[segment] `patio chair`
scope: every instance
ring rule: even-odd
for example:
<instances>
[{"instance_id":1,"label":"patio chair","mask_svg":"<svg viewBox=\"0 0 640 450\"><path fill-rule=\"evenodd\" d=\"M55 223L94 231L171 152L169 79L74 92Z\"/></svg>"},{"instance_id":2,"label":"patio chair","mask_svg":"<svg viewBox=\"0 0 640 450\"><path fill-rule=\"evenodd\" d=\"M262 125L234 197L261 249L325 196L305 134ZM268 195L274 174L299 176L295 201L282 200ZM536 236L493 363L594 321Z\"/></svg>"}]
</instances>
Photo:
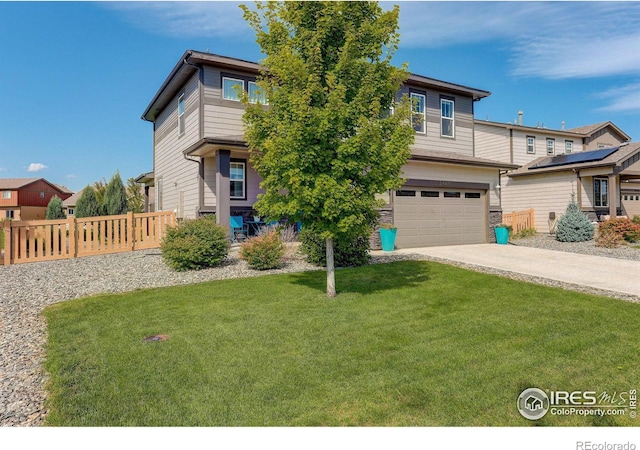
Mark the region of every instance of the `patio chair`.
<instances>
[{"instance_id":1,"label":"patio chair","mask_svg":"<svg viewBox=\"0 0 640 450\"><path fill-rule=\"evenodd\" d=\"M237 242L237 241L246 239L248 236L248 225L244 223L243 216L230 216L230 220L231 238L233 242Z\"/></svg>"}]
</instances>

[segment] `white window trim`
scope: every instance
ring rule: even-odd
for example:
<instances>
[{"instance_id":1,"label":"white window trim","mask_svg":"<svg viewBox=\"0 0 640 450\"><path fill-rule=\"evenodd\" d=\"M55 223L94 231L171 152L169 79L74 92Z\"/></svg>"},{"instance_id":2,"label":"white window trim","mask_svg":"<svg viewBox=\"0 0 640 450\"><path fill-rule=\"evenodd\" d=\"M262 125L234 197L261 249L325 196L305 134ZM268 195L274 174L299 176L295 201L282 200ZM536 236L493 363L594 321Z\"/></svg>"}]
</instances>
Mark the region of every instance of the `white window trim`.
<instances>
[{"instance_id":1,"label":"white window trim","mask_svg":"<svg viewBox=\"0 0 640 450\"><path fill-rule=\"evenodd\" d=\"M222 97L224 100L231 101L240 102L240 98L229 98L225 97L225 91L224 86L225 80L233 81L235 82L239 82L242 86L243 89L245 89L245 82L244 80L230 77L224 77L223 75L222 80Z\"/></svg>"},{"instance_id":2,"label":"white window trim","mask_svg":"<svg viewBox=\"0 0 640 450\"><path fill-rule=\"evenodd\" d=\"M11 199L12 195L11 196L12 192L11 190L3 190L2 193L2 199Z\"/></svg>"},{"instance_id":3,"label":"white window trim","mask_svg":"<svg viewBox=\"0 0 640 450\"><path fill-rule=\"evenodd\" d=\"M547 155L552 156L550 155L555 155L555 139L551 138L547 138L546 141L546 149ZM549 144L551 143L552 145L550 146ZM551 152L550 150L551 148Z\"/></svg>"},{"instance_id":4,"label":"white window trim","mask_svg":"<svg viewBox=\"0 0 640 450\"><path fill-rule=\"evenodd\" d=\"M412 113L412 119L414 114L416 115L421 114L422 114L422 127L423 131L417 131L416 129L416 133L422 134L426 134L427 129L426 128L426 95L412 92L410 94ZM414 111L413 106L413 98L415 97L421 97L423 100L422 104L424 108L423 112L418 112Z\"/></svg>"},{"instance_id":5,"label":"white window trim","mask_svg":"<svg viewBox=\"0 0 640 450\"><path fill-rule=\"evenodd\" d=\"M243 176L241 180L237 179L231 179L231 175L229 178L230 183L233 182L242 182L242 196L236 196L230 195L230 199L237 200L246 200L246 182L247 178L246 169L246 162L242 161L230 161L230 169L234 165L242 165L242 172Z\"/></svg>"},{"instance_id":6,"label":"white window trim","mask_svg":"<svg viewBox=\"0 0 640 450\"><path fill-rule=\"evenodd\" d=\"M608 183L608 179L604 178L594 177L593 180L594 204L595 207L602 208L609 206L609 196L610 196ZM602 194L603 190L602 189L603 181L606 187L606 201L604 205L602 199ZM595 186L597 181L600 182L600 194L598 199L596 196L596 191Z\"/></svg>"},{"instance_id":7,"label":"white window trim","mask_svg":"<svg viewBox=\"0 0 640 450\"><path fill-rule=\"evenodd\" d=\"M566 140L565 143L565 153L572 153L573 151L573 141L571 140Z\"/></svg>"},{"instance_id":8,"label":"white window trim","mask_svg":"<svg viewBox=\"0 0 640 450\"><path fill-rule=\"evenodd\" d=\"M185 102L184 97L184 93L179 96L178 101L178 124L179 136L181 136L185 134ZM182 103L182 112L180 112L180 106Z\"/></svg>"},{"instance_id":9,"label":"white window trim","mask_svg":"<svg viewBox=\"0 0 640 450\"><path fill-rule=\"evenodd\" d=\"M440 100L441 122L441 137L451 138L455 138L455 101L451 99L441 98ZM445 101L451 104L452 117L445 117L442 113L442 108ZM443 125L444 120L451 120L451 133L450 135L442 133L444 129Z\"/></svg>"},{"instance_id":10,"label":"white window trim","mask_svg":"<svg viewBox=\"0 0 640 450\"><path fill-rule=\"evenodd\" d=\"M265 94L263 93L257 83L258 82L252 81L248 81L247 87L247 91L249 94L249 103L255 104L259 103L263 105L267 105L269 104ZM251 87L252 85L256 87L261 93L263 98L262 100L258 99L258 101L252 101L251 96Z\"/></svg>"},{"instance_id":11,"label":"white window trim","mask_svg":"<svg viewBox=\"0 0 640 450\"><path fill-rule=\"evenodd\" d=\"M527 154L535 154L535 137L533 136L526 136L526 144ZM529 145L529 139L533 140L532 141L531 148Z\"/></svg>"}]
</instances>

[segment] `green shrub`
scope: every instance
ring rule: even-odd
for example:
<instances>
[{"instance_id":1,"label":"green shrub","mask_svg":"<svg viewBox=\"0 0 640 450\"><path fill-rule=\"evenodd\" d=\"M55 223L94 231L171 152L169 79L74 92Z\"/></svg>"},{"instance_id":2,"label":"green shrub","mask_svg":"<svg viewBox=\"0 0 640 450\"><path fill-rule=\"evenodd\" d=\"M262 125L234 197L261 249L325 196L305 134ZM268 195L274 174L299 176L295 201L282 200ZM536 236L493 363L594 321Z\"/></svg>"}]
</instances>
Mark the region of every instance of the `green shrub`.
<instances>
[{"instance_id":1,"label":"green shrub","mask_svg":"<svg viewBox=\"0 0 640 450\"><path fill-rule=\"evenodd\" d=\"M609 232L617 234L620 238L622 240L633 243L640 241L640 223L637 223L627 218L616 218L602 222L599 226L598 230L600 234Z\"/></svg>"},{"instance_id":2,"label":"green shrub","mask_svg":"<svg viewBox=\"0 0 640 450\"><path fill-rule=\"evenodd\" d=\"M215 222L215 216L191 220L186 220L177 226L168 228L166 235L161 245L162 255L167 265L178 271L197 270L218 265L228 256L229 247L228 230Z\"/></svg>"},{"instance_id":3,"label":"green shrub","mask_svg":"<svg viewBox=\"0 0 640 450\"><path fill-rule=\"evenodd\" d=\"M50 220L65 219L66 217L63 210L63 205L62 201L58 196L54 195L50 200L47 207L45 216L46 220Z\"/></svg>"},{"instance_id":4,"label":"green shrub","mask_svg":"<svg viewBox=\"0 0 640 450\"><path fill-rule=\"evenodd\" d=\"M364 265L368 263L370 258L369 251L369 236L345 235L341 235L334 240L334 262L336 267L355 267ZM326 244L323 238L308 228L304 228L299 232L299 237L301 244L300 248L309 263L320 266L326 266Z\"/></svg>"},{"instance_id":5,"label":"green shrub","mask_svg":"<svg viewBox=\"0 0 640 450\"><path fill-rule=\"evenodd\" d=\"M240 252L240 258L246 261L251 269L262 270L274 269L282 267L282 261L286 250L279 233L275 231L272 231L261 235L253 237L243 243Z\"/></svg>"},{"instance_id":6,"label":"green shrub","mask_svg":"<svg viewBox=\"0 0 640 450\"><path fill-rule=\"evenodd\" d=\"M587 241L593 239L594 233L594 226L586 215L580 211L578 205L575 201L575 197L573 193L570 202L564 215L560 217L557 223L556 236L556 240L563 242L578 242Z\"/></svg>"},{"instance_id":7,"label":"green shrub","mask_svg":"<svg viewBox=\"0 0 640 450\"><path fill-rule=\"evenodd\" d=\"M535 228L528 228L519 231L511 236L512 239L522 239L535 236L537 232Z\"/></svg>"},{"instance_id":8,"label":"green shrub","mask_svg":"<svg viewBox=\"0 0 640 450\"><path fill-rule=\"evenodd\" d=\"M632 222L638 224L640 224L640 216L636 215L634 215L632 219Z\"/></svg>"}]
</instances>

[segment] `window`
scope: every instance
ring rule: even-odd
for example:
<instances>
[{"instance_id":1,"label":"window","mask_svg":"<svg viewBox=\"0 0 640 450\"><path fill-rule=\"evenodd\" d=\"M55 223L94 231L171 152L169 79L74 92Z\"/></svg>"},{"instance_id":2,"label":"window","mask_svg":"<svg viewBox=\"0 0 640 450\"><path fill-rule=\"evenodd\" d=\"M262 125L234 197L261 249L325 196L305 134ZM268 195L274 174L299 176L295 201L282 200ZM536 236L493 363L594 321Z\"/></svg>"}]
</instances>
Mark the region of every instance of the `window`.
<instances>
[{"instance_id":1,"label":"window","mask_svg":"<svg viewBox=\"0 0 640 450\"><path fill-rule=\"evenodd\" d=\"M465 193L465 198L470 199L479 199L481 198L481 194L479 193Z\"/></svg>"},{"instance_id":2,"label":"window","mask_svg":"<svg viewBox=\"0 0 640 450\"><path fill-rule=\"evenodd\" d=\"M426 113L425 115L426 98L424 94L411 93L412 112L413 112L412 116L413 126L417 133L426 134Z\"/></svg>"},{"instance_id":3,"label":"window","mask_svg":"<svg viewBox=\"0 0 640 450\"><path fill-rule=\"evenodd\" d=\"M3 190L2 193L2 199L11 199L11 192L13 191L7 190Z\"/></svg>"},{"instance_id":4,"label":"window","mask_svg":"<svg viewBox=\"0 0 640 450\"><path fill-rule=\"evenodd\" d=\"M571 153L573 150L573 141L568 140L566 141L565 142L565 153Z\"/></svg>"},{"instance_id":5,"label":"window","mask_svg":"<svg viewBox=\"0 0 640 450\"><path fill-rule=\"evenodd\" d=\"M183 135L185 131L185 119L184 115L185 111L184 98L184 94L183 94L179 97L178 102L178 118L179 136Z\"/></svg>"},{"instance_id":6,"label":"window","mask_svg":"<svg viewBox=\"0 0 640 450\"><path fill-rule=\"evenodd\" d=\"M230 199L246 199L246 163L243 161L232 161L230 164Z\"/></svg>"},{"instance_id":7,"label":"window","mask_svg":"<svg viewBox=\"0 0 640 450\"><path fill-rule=\"evenodd\" d=\"M454 121L454 101L450 99L441 98L441 136L455 138L454 133L455 124Z\"/></svg>"},{"instance_id":8,"label":"window","mask_svg":"<svg viewBox=\"0 0 640 450\"><path fill-rule=\"evenodd\" d=\"M444 192L444 197L447 198L459 198L461 197L461 193L459 192Z\"/></svg>"},{"instance_id":9,"label":"window","mask_svg":"<svg viewBox=\"0 0 640 450\"><path fill-rule=\"evenodd\" d=\"M439 192L437 191L421 191L421 197L425 197L438 198L439 196Z\"/></svg>"},{"instance_id":10,"label":"window","mask_svg":"<svg viewBox=\"0 0 640 450\"><path fill-rule=\"evenodd\" d=\"M596 207L604 207L608 206L608 179L604 178L594 178L594 202Z\"/></svg>"},{"instance_id":11,"label":"window","mask_svg":"<svg viewBox=\"0 0 640 450\"><path fill-rule=\"evenodd\" d=\"M555 139L551 138L547 138L546 142L547 146L547 155L554 155L555 153Z\"/></svg>"},{"instance_id":12,"label":"window","mask_svg":"<svg viewBox=\"0 0 640 450\"><path fill-rule=\"evenodd\" d=\"M527 153L530 154L535 154L535 137L531 136L527 136L526 141L527 139Z\"/></svg>"},{"instance_id":13,"label":"window","mask_svg":"<svg viewBox=\"0 0 640 450\"><path fill-rule=\"evenodd\" d=\"M636 202L637 201L640 199L640 196L636 195L635 198Z\"/></svg>"},{"instance_id":14,"label":"window","mask_svg":"<svg viewBox=\"0 0 640 450\"><path fill-rule=\"evenodd\" d=\"M40 192L40 198L43 199L45 198L45 194L44 192Z\"/></svg>"},{"instance_id":15,"label":"window","mask_svg":"<svg viewBox=\"0 0 640 450\"><path fill-rule=\"evenodd\" d=\"M396 196L399 197L415 197L416 195L416 191L412 190L400 190L396 191Z\"/></svg>"},{"instance_id":16,"label":"window","mask_svg":"<svg viewBox=\"0 0 640 450\"><path fill-rule=\"evenodd\" d=\"M6 218L9 219L14 219L14 210L7 210L6 213Z\"/></svg>"},{"instance_id":17,"label":"window","mask_svg":"<svg viewBox=\"0 0 640 450\"><path fill-rule=\"evenodd\" d=\"M222 83L223 87L223 97L225 100L240 101L240 90L244 90L244 81L238 79L223 77Z\"/></svg>"},{"instance_id":18,"label":"window","mask_svg":"<svg viewBox=\"0 0 640 450\"><path fill-rule=\"evenodd\" d=\"M70 207L68 207L67 210L67 215L74 215L75 213L75 212L74 208Z\"/></svg>"},{"instance_id":19,"label":"window","mask_svg":"<svg viewBox=\"0 0 640 450\"><path fill-rule=\"evenodd\" d=\"M251 80L248 84L249 102L252 103L259 103L264 105L268 104L265 93L260 89L256 82L251 82Z\"/></svg>"},{"instance_id":20,"label":"window","mask_svg":"<svg viewBox=\"0 0 640 450\"><path fill-rule=\"evenodd\" d=\"M598 149L601 149L610 148L614 146L608 143L598 143L597 146Z\"/></svg>"}]
</instances>

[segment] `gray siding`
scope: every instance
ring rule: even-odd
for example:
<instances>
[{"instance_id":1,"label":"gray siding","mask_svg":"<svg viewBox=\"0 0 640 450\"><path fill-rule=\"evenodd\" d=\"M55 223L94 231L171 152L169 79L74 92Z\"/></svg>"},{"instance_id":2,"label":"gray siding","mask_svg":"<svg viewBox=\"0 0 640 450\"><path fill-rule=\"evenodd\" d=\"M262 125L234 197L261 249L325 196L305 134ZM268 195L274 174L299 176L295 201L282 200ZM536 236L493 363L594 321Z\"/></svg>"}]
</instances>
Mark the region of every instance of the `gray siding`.
<instances>
[{"instance_id":1,"label":"gray siding","mask_svg":"<svg viewBox=\"0 0 640 450\"><path fill-rule=\"evenodd\" d=\"M175 210L179 217L191 218L195 216L198 205L198 163L186 160L183 156L183 150L199 140L199 87L198 75L195 74L162 112L157 117L154 135L154 171L156 178L162 177L162 204L163 210ZM185 134L179 136L177 106L179 96L184 92L185 106ZM156 205L157 197L160 193L156 193Z\"/></svg>"},{"instance_id":2,"label":"gray siding","mask_svg":"<svg viewBox=\"0 0 640 450\"><path fill-rule=\"evenodd\" d=\"M426 95L426 134L416 133L412 153L419 155L425 150L432 150L450 152L473 156L473 133L473 98L443 93L414 86L406 85L401 90L400 95L407 94L414 92ZM441 119L440 100L441 96L454 99L455 105L454 113L455 127L454 138L441 137Z\"/></svg>"},{"instance_id":3,"label":"gray siding","mask_svg":"<svg viewBox=\"0 0 640 450\"><path fill-rule=\"evenodd\" d=\"M239 102L224 100L222 97L222 89L221 85L222 75L222 70L211 67L205 67L204 72L204 137L210 137L240 135L244 134L244 129L242 118L244 111L244 106ZM233 72L240 77L247 78L256 78L250 74L238 72Z\"/></svg>"}]
</instances>

